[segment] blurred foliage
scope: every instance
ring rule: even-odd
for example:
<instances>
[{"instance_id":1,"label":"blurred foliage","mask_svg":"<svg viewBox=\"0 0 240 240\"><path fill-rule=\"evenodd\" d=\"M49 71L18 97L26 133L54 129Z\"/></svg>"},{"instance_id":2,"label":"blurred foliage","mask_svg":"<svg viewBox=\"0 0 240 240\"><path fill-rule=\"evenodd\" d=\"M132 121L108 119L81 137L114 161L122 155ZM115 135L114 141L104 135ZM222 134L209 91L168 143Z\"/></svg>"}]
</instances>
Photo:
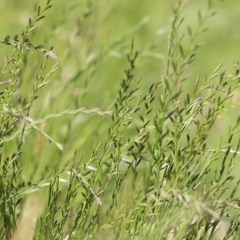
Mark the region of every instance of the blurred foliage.
<instances>
[{"instance_id":1,"label":"blurred foliage","mask_svg":"<svg viewBox=\"0 0 240 240\"><path fill-rule=\"evenodd\" d=\"M53 1L54 7L40 24L40 29L32 38L35 43L43 43L49 47L53 46L60 60L59 69L53 79L41 93L40 100L36 102L32 115L39 119L51 113L78 107L100 107L104 109L110 109L112 104L112 98L116 95L126 61L125 57L133 37L135 44L135 49L140 50L137 76L141 77L143 90L152 82L160 78L164 63L172 17L172 8L177 1L172 1L125 0L97 1L91 0L66 2L66 0ZM191 77L193 83L199 73L203 74L211 72L221 61L225 68L231 68L232 63L238 61L240 51L239 46L240 33L236 26L240 19L239 10L239 4L237 0L223 2L217 5L216 16L212 17L206 25L210 29L200 36L201 48L195 61L187 72ZM77 145L83 155L91 150L93 144L97 144L106 128L101 119L93 119L89 116L76 116L73 120L73 124L69 125L69 118L53 120L44 125L44 129L55 138L71 138L66 140L67 148L65 160L68 161ZM18 1L9 1L0 2L0 10L2 14L1 38L19 32L27 23L29 17L33 11L33 3L26 0ZM185 21L182 31L185 35L187 31L187 25L191 24L194 28L198 21L198 10L205 11L207 5L197 0L184 2L183 14ZM224 120L219 120L214 128L217 133L224 136L229 123L234 119L236 108L231 113L227 113ZM34 67L37 63L36 53L33 53L32 61L26 63L31 67L26 67L25 81L31 81L31 77L35 74ZM32 149L31 144L40 144L38 148L50 151L49 158L56 154L49 143L29 140L29 149ZM210 143L214 145L214 140L219 139L214 132L210 138ZM0 47L0 54L4 57L7 48ZM235 101L239 100L239 93L236 93ZM188 82L188 87L191 88L192 82ZM100 123L103 127L99 128ZM27 159L31 159L30 155Z\"/></svg>"}]
</instances>

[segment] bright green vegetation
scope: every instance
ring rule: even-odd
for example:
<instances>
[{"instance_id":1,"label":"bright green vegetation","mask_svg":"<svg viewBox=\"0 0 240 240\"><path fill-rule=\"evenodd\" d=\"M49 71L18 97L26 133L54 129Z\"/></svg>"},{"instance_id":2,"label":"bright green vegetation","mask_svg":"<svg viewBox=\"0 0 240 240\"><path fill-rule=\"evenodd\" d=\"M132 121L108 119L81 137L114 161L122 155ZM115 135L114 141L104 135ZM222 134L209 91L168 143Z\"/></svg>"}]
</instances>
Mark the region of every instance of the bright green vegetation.
<instances>
[{"instance_id":1,"label":"bright green vegetation","mask_svg":"<svg viewBox=\"0 0 240 240\"><path fill-rule=\"evenodd\" d=\"M240 118L239 114L240 68L237 62L237 31L223 20L235 21L234 2L208 1L175 1L132 1L50 1L36 4L32 13L29 1L10 1L2 3L4 24L0 51L1 55L0 98L0 239L24 240L39 239L100 239L161 239L239 239L240 210L239 193ZM227 37L220 33L221 27L227 33Z\"/></svg>"}]
</instances>

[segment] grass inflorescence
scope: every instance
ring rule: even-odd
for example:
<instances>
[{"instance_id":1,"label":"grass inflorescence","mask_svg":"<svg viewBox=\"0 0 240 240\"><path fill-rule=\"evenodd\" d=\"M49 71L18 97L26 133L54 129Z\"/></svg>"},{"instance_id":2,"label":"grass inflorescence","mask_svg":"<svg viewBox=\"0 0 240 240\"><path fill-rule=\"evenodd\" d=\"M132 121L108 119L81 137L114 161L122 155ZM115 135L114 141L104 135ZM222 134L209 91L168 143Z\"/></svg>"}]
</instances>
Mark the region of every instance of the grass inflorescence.
<instances>
[{"instance_id":1,"label":"grass inflorescence","mask_svg":"<svg viewBox=\"0 0 240 240\"><path fill-rule=\"evenodd\" d=\"M96 27L93 32L84 28L92 25L97 5L88 0L81 13L81 20L77 21L75 32L72 36L66 29L68 41L72 41L73 49L69 48L60 55L51 45L52 34L46 34L46 39L39 43L41 29L47 15L55 11L51 0L47 0L46 4L34 6L34 16L29 19L26 28L19 34L4 37L1 44L7 51L1 67L0 150L0 239L7 239L141 239L239 239L239 186L240 180L237 170L240 151L239 128L240 116L233 120L223 136L215 138L219 122L236 103L235 96L239 93L240 79L238 63L232 64L232 70L224 70L224 64L218 64L211 73L193 74L191 71L201 49L199 39L206 32L210 19L215 17L214 9L220 1L206 1L206 9L197 12L197 22L194 26L188 25L183 17L184 1L177 1L172 14L172 23L169 28L167 50L164 54L164 63L158 78L150 80L141 76L141 70L146 62L145 55L159 56L152 52L152 46L148 49L149 55L135 47L135 36L131 37L131 43L126 45L125 41L147 22L142 20L136 27L100 50L94 40ZM120 58L125 54L124 67L119 66L123 76L114 94L108 92L97 82L95 87L91 82L99 73L98 66L107 59L108 54ZM55 22L52 28L60 34L63 26L67 23L67 18L77 5L71 4L63 11L66 16ZM91 98L97 91L99 99L106 94L110 99L95 103ZM83 44L81 57L75 53L78 39ZM75 62L71 56L80 57L81 66L74 69ZM114 75L117 80L121 77ZM153 57L154 61L160 60Z\"/></svg>"}]
</instances>

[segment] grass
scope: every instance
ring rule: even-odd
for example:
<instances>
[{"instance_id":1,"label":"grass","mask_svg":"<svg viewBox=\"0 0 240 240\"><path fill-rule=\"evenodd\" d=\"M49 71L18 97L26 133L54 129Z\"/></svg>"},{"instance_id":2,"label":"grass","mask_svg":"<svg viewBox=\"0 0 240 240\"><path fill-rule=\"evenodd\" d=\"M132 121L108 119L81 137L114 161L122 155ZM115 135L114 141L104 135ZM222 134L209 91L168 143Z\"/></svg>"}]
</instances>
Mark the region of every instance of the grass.
<instances>
[{"instance_id":1,"label":"grass","mask_svg":"<svg viewBox=\"0 0 240 240\"><path fill-rule=\"evenodd\" d=\"M175 1L170 24L168 21L157 33L151 34L152 25L148 28L149 17L142 18L136 10L126 16L112 34L111 25L103 20L117 19L116 9L135 10L135 5L114 2L108 5L89 1L79 4L73 2L65 3L47 0L45 4L35 4L34 10L25 27L15 33L11 32L1 39L3 56L1 64L0 155L0 239L65 239L239 239L239 183L238 164L240 152L238 102L240 80L238 63L218 64L213 68L207 70L199 60L207 27L209 33L216 17L215 10L221 8L221 1L205 1L204 7L194 8L197 17L194 23L186 17L190 3ZM138 10L150 10L150 5L141 3Z\"/></svg>"}]
</instances>

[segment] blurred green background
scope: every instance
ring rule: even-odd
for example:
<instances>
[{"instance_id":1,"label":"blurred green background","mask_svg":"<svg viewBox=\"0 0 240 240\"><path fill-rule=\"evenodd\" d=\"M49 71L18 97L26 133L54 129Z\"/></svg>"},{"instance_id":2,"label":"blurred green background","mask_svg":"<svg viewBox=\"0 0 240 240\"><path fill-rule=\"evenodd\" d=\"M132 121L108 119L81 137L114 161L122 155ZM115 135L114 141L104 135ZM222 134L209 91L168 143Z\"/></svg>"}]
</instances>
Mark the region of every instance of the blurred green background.
<instances>
[{"instance_id":1,"label":"blurred green background","mask_svg":"<svg viewBox=\"0 0 240 240\"><path fill-rule=\"evenodd\" d=\"M140 56L137 63L137 77L142 79L142 92L152 82L160 79L164 67L167 50L167 42L172 20L172 8L177 1L171 0L167 1L159 0L94 0L68 0L52 0L53 8L46 12L46 17L39 25L39 29L31 40L35 45L43 44L49 48L53 45L60 62L59 67L49 83L40 93L30 115L35 119L39 119L53 112L60 112L66 109L73 109L82 107L93 108L111 109L115 97L126 66L126 55L129 51L132 39L134 37L135 49L140 51ZM106 131L110 123L109 117L103 117L81 114L52 120L41 126L49 135L64 145L64 151L61 152L35 132L26 137L24 161L32 163L29 170L30 174L36 170L33 166L38 166L39 174L41 170L40 165L44 168L51 162L59 166L59 160L63 164L72 159L74 152L77 148L79 157L86 158L90 156L91 152L97 144L105 138ZM196 60L188 71L193 84L198 74L204 75L214 70L219 63L223 63L224 69L231 70L234 62L238 62L240 51L239 45L240 39L239 23L240 19L240 5L238 0L231 0L218 3L215 8L217 14L205 23L208 30L200 36L199 41L202 45L198 52ZM19 1L12 0L0 1L1 22L1 29L0 38L3 39L7 35L21 34L27 25L29 17L33 16L34 1L23 0ZM198 11L206 12L208 1L190 0L184 1L183 14L185 22L181 30L184 35L187 31L186 25L196 26L198 17ZM216 123L209 141L212 142L225 134L228 126L238 114L239 107L235 107ZM26 85L22 93L28 95L29 82L31 82L37 68L40 58L36 53L32 53L24 71ZM3 45L0 48L0 65L2 66L5 54L12 49ZM235 102L239 102L239 96L236 92ZM38 1L38 3L45 3L45 1ZM51 60L53 65L55 60Z\"/></svg>"}]
</instances>

